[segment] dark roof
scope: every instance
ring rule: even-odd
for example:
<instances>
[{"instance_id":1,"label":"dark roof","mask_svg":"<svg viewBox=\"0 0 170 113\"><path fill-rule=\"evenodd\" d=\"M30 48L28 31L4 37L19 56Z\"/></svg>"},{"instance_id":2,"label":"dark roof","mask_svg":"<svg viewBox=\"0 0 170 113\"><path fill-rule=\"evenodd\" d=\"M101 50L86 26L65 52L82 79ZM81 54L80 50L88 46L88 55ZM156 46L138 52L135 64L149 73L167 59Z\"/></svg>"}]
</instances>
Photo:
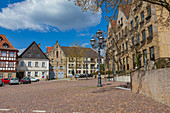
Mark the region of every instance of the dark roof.
<instances>
[{"instance_id":1,"label":"dark roof","mask_svg":"<svg viewBox=\"0 0 170 113\"><path fill-rule=\"evenodd\" d=\"M5 49L16 50L18 50L14 48L14 47L7 38L4 34L0 34L0 38L3 40L0 40L0 49ZM4 44L8 44L8 48L4 48L3 45Z\"/></svg>"},{"instance_id":2,"label":"dark roof","mask_svg":"<svg viewBox=\"0 0 170 113\"><path fill-rule=\"evenodd\" d=\"M25 49L25 51L18 57L21 58L28 58L41 59L49 59L47 57L44 53L36 43L34 40L28 47L29 48ZM28 55L31 54L31 56Z\"/></svg>"},{"instance_id":3,"label":"dark roof","mask_svg":"<svg viewBox=\"0 0 170 113\"><path fill-rule=\"evenodd\" d=\"M98 53L94 51L94 50L90 48L76 47L69 47L61 46L62 50L64 51L65 55L69 57L69 56L73 56L73 57L77 55L77 56L81 57L94 58L98 58ZM103 58L102 55L101 58Z\"/></svg>"}]
</instances>

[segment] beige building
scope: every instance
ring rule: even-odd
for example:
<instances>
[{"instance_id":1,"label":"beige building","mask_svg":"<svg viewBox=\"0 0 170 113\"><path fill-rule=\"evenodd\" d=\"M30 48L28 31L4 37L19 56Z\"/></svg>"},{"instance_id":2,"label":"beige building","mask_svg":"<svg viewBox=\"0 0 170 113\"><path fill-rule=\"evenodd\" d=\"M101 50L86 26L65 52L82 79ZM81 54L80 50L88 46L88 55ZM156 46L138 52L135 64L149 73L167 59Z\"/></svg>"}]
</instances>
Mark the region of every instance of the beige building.
<instances>
[{"instance_id":1,"label":"beige building","mask_svg":"<svg viewBox=\"0 0 170 113\"><path fill-rule=\"evenodd\" d=\"M74 73L77 74L85 74L87 70L87 72L88 74L93 73L97 71L97 66L98 55L95 51L90 48L83 48L81 47L77 49L78 48L73 47L69 47L61 46L59 45L58 40L55 45L52 47L47 47L47 52L46 54L50 61L50 78L64 78L72 76L72 72L74 69ZM83 61L88 61L87 65L88 69L86 69L86 62ZM103 63L103 58L101 55L101 63Z\"/></svg>"},{"instance_id":2,"label":"beige building","mask_svg":"<svg viewBox=\"0 0 170 113\"><path fill-rule=\"evenodd\" d=\"M107 48L109 52L110 50L110 64L112 67L112 70L114 66L117 71L126 71L133 70L136 68L143 67L146 60L144 59L153 60L157 60L160 58L170 58L170 41L169 34L170 36L170 31L166 25L161 23L160 19L164 22L166 19L168 15L168 11L165 9L161 10L160 6L147 3L148 2L138 2L138 3L131 5L125 5L119 8L118 17L117 15L117 20L110 20L109 22L107 40ZM161 11L163 11L162 15L165 19L160 18ZM165 24L170 24L170 22L169 22Z\"/></svg>"}]
</instances>

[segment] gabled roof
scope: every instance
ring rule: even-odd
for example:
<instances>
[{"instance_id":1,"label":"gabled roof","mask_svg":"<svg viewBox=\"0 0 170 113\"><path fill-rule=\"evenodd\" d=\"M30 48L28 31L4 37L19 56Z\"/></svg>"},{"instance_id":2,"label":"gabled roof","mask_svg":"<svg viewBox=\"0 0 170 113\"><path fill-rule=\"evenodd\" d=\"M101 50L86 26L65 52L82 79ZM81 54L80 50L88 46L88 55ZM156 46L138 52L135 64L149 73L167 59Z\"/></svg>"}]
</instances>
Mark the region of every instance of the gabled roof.
<instances>
[{"instance_id":1,"label":"gabled roof","mask_svg":"<svg viewBox=\"0 0 170 113\"><path fill-rule=\"evenodd\" d=\"M27 58L40 59L48 59L46 55L44 53L36 43L34 40L28 47L29 48L26 48L24 52L18 57L21 58ZM28 55L31 54L31 56Z\"/></svg>"},{"instance_id":2,"label":"gabled roof","mask_svg":"<svg viewBox=\"0 0 170 113\"><path fill-rule=\"evenodd\" d=\"M113 30L117 30L116 29L117 20L112 20L112 26Z\"/></svg>"},{"instance_id":3,"label":"gabled roof","mask_svg":"<svg viewBox=\"0 0 170 113\"><path fill-rule=\"evenodd\" d=\"M131 5L130 4L126 5L127 4L123 4L119 7L123 10L121 11L124 12L124 13L128 19L129 16L130 10Z\"/></svg>"},{"instance_id":4,"label":"gabled roof","mask_svg":"<svg viewBox=\"0 0 170 113\"><path fill-rule=\"evenodd\" d=\"M91 49L91 48L77 47L69 47L61 46L61 47L64 52L66 56L73 55L74 57L74 54L77 54L77 52L82 55L79 56L83 57L92 58L98 58L98 53ZM101 58L103 58L102 55Z\"/></svg>"},{"instance_id":5,"label":"gabled roof","mask_svg":"<svg viewBox=\"0 0 170 113\"><path fill-rule=\"evenodd\" d=\"M18 50L14 48L14 47L7 38L4 34L0 34L0 38L2 38L2 40L0 42L0 49L5 49ZM8 44L8 48L4 48L3 45L4 44Z\"/></svg>"}]
</instances>

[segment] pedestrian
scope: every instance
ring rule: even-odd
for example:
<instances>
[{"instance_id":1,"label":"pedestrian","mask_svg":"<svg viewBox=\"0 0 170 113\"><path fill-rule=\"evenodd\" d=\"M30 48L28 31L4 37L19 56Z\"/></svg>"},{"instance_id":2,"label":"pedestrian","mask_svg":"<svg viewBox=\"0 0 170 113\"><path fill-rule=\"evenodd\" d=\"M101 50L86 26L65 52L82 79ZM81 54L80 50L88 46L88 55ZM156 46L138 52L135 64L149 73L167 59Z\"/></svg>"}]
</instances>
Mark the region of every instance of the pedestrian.
<instances>
[{"instance_id":1,"label":"pedestrian","mask_svg":"<svg viewBox=\"0 0 170 113\"><path fill-rule=\"evenodd\" d=\"M46 81L50 80L49 79L48 74L46 77Z\"/></svg>"}]
</instances>

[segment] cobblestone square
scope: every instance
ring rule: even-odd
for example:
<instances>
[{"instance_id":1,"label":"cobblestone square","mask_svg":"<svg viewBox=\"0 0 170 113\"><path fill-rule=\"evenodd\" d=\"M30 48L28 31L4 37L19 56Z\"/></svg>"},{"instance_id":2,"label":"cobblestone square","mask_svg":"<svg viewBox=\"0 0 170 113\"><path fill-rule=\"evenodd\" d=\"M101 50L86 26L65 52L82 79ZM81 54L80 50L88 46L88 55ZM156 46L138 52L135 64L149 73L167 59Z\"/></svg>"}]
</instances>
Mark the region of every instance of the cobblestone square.
<instances>
[{"instance_id":1,"label":"cobblestone square","mask_svg":"<svg viewBox=\"0 0 170 113\"><path fill-rule=\"evenodd\" d=\"M135 92L118 89L114 87L124 83L118 82L110 82L103 80L103 87L97 88L97 79L91 79L89 80L81 80L73 81L75 80L70 81L64 80L66 81L42 81L29 84L13 85L5 85L4 87L0 87L0 113L28 113L35 112L58 113L74 113L78 112L83 113L169 113L170 111L170 107L169 107L157 102L154 100L143 95L134 93Z\"/></svg>"}]
</instances>

